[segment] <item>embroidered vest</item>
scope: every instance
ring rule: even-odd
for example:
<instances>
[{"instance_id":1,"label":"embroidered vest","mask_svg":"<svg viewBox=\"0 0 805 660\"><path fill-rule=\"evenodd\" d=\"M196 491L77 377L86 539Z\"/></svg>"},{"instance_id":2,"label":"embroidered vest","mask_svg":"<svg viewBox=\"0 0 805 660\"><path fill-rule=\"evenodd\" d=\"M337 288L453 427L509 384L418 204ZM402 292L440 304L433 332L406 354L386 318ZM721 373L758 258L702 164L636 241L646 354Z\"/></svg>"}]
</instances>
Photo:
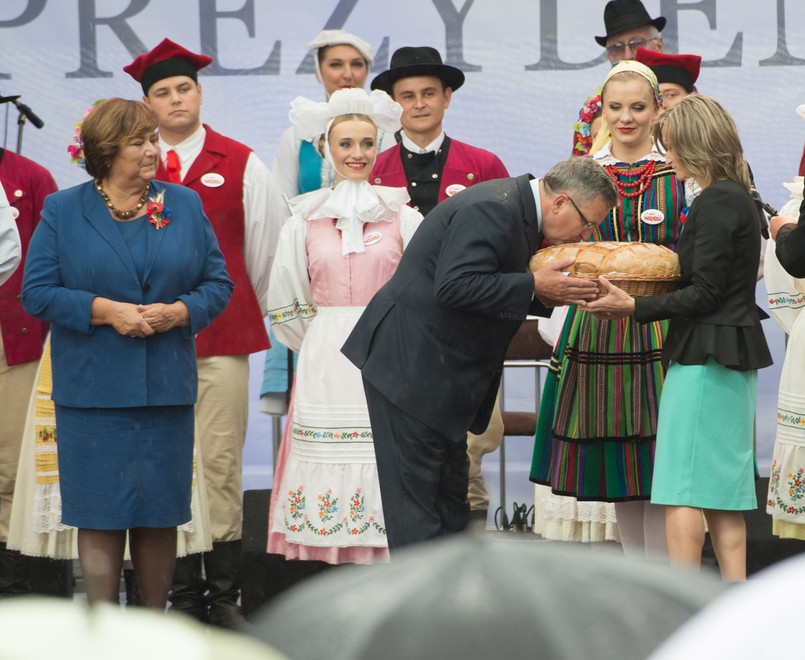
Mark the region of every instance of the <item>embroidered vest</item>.
<instances>
[{"instance_id":1,"label":"embroidered vest","mask_svg":"<svg viewBox=\"0 0 805 660\"><path fill-rule=\"evenodd\" d=\"M243 190L244 172L251 148L215 132L205 124L206 134L204 147L184 177L183 184L197 192L201 197L204 210L211 222L227 265L227 270L236 287L228 305L209 327L196 336L196 350L199 357L218 355L237 355L248 354L269 348L269 343L261 309L247 272L244 254L245 221L243 203ZM201 179L210 172L219 175L223 182L215 187L204 185ZM167 182L167 173L161 161L156 177Z\"/></svg>"}]
</instances>

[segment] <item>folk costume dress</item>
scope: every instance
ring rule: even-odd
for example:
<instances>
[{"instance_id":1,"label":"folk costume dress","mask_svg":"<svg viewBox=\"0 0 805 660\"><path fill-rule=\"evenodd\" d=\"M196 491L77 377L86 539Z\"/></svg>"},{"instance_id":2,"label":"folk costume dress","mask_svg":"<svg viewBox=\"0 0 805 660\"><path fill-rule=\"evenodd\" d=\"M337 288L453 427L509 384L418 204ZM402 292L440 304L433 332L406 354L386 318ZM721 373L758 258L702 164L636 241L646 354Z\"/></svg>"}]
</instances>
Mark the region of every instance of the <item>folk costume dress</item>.
<instances>
[{"instance_id":1,"label":"folk costume dress","mask_svg":"<svg viewBox=\"0 0 805 660\"><path fill-rule=\"evenodd\" d=\"M292 200L293 214L283 228L269 286L269 317L277 339L300 354L289 415L277 463L270 510L268 552L283 554L290 559L312 559L333 563L369 563L388 560L388 549L371 431L360 372L339 351L367 303L396 270L404 248L421 220L421 215L406 205L408 195L404 188L387 188L345 181L333 189L316 190Z\"/></svg>"},{"instance_id":2,"label":"folk costume dress","mask_svg":"<svg viewBox=\"0 0 805 660\"><path fill-rule=\"evenodd\" d=\"M803 374L805 370L805 314L801 313L805 306L805 280L793 277L785 271L776 256L775 244L770 242L765 255L764 274L770 313L789 336L779 386L776 436L773 454L766 510L772 517L772 533L778 537L805 540L805 396L803 392ZM780 210L780 215L797 216L802 202L803 176L798 176L794 182L785 184L792 193L792 198Z\"/></svg>"},{"instance_id":3,"label":"folk costume dress","mask_svg":"<svg viewBox=\"0 0 805 660\"><path fill-rule=\"evenodd\" d=\"M531 480L551 487L554 493L574 496L580 500L609 501L649 500L650 495L657 425L657 414L664 373L660 358L668 321L658 321L642 324L629 318L604 321L571 305L552 357L552 365L544 387L531 471ZM679 215L685 206L683 186L658 152L653 151L634 164L619 162L610 152L610 143L592 157L612 175L620 190L619 203L591 237L591 241L633 241L657 243L675 249L683 226Z\"/></svg>"}]
</instances>

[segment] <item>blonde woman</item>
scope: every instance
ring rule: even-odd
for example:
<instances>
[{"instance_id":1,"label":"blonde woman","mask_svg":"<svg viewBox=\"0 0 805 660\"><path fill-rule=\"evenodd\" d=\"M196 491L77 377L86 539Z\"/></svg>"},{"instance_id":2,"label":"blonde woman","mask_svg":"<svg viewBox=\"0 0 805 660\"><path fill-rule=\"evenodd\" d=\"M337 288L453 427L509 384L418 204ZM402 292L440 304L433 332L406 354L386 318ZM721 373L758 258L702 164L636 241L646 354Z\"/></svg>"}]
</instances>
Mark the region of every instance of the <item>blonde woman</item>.
<instances>
[{"instance_id":1,"label":"blonde woman","mask_svg":"<svg viewBox=\"0 0 805 660\"><path fill-rule=\"evenodd\" d=\"M277 340L300 354L288 420L277 462L270 510L268 552L283 554L288 559L317 560L332 564L388 561L389 553L376 467L373 440L360 372L339 351L370 299L395 271L404 249L423 217L405 203L410 199L405 189L369 185L368 180L377 152L378 130L397 131L402 108L383 91L336 90L324 104L299 97L293 102L290 116L300 139L314 139L336 176L336 186L313 191L291 200L292 215L283 227L269 285L269 317Z\"/></svg>"},{"instance_id":2,"label":"blonde woman","mask_svg":"<svg viewBox=\"0 0 805 660\"><path fill-rule=\"evenodd\" d=\"M760 249L760 229L750 194L750 180L737 130L731 117L715 100L692 94L661 118L654 131L678 177L696 179L703 190L692 204L678 248L683 280L678 292L636 299L601 278L610 294L586 307L598 316L631 317L642 323L670 318L662 359L668 367L660 408L651 503L665 505L668 548L671 562L699 566L704 539L701 517L704 512L723 579L737 581L746 578L746 531L742 511L755 509L753 427L757 390L757 370L772 363L755 302L755 288Z\"/></svg>"},{"instance_id":3,"label":"blonde woman","mask_svg":"<svg viewBox=\"0 0 805 660\"><path fill-rule=\"evenodd\" d=\"M554 367L546 380L537 430L531 480L551 487L554 493L584 500L614 502L620 539L626 556L661 559L666 556L664 511L650 504L658 405L664 374L660 356L667 325L662 320L643 325L631 319L598 319L582 308L571 307L555 348ZM592 241L630 241L655 243L675 248L682 229L681 213L685 205L683 185L654 144L650 130L660 111L660 96L656 75L646 66L634 61L620 61L611 68L602 87L602 126L591 149L592 156L611 176L619 190L619 201L600 225L584 237Z\"/></svg>"}]
</instances>

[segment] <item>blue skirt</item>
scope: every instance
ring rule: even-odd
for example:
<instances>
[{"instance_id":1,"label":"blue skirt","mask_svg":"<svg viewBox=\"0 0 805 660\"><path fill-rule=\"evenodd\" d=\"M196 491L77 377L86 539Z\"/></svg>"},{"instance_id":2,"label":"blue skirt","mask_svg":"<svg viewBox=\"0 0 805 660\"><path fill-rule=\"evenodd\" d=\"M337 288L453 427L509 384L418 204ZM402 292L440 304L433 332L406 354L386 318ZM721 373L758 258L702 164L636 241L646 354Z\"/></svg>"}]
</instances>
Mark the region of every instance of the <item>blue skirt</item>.
<instances>
[{"instance_id":1,"label":"blue skirt","mask_svg":"<svg viewBox=\"0 0 805 660\"><path fill-rule=\"evenodd\" d=\"M721 510L752 510L757 508L753 443L757 388L757 371L739 371L723 367L710 357L704 365L684 365L672 362L667 372L660 401L651 503Z\"/></svg>"},{"instance_id":2,"label":"blue skirt","mask_svg":"<svg viewBox=\"0 0 805 660\"><path fill-rule=\"evenodd\" d=\"M177 526L191 520L191 491L193 466L194 410L193 405L131 408L82 409L56 405L58 457L63 523L80 528L103 530L118 530L140 527L163 528Z\"/></svg>"}]
</instances>

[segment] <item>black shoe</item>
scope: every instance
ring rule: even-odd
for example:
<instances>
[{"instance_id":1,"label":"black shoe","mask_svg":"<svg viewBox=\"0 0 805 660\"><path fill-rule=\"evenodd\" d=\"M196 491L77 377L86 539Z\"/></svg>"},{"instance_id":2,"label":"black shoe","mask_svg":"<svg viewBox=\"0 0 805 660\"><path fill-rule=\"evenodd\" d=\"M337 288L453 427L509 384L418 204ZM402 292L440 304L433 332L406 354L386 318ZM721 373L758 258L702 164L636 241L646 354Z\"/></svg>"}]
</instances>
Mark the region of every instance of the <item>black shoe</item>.
<instances>
[{"instance_id":1,"label":"black shoe","mask_svg":"<svg viewBox=\"0 0 805 660\"><path fill-rule=\"evenodd\" d=\"M0 598L31 594L31 589L29 581L30 567L30 558L23 555L20 552L8 549L5 542L0 542Z\"/></svg>"},{"instance_id":2,"label":"black shoe","mask_svg":"<svg viewBox=\"0 0 805 660\"><path fill-rule=\"evenodd\" d=\"M207 622L207 606L205 597L206 583L202 577L202 554L197 553L177 558L171 590L168 599L170 603L169 611L185 614L202 622Z\"/></svg>"},{"instance_id":3,"label":"black shoe","mask_svg":"<svg viewBox=\"0 0 805 660\"><path fill-rule=\"evenodd\" d=\"M241 540L222 542L214 542L212 552L204 553L204 563L207 583L209 591L208 596L208 622L212 625L228 629L239 629L243 622L238 602L240 596L241 564Z\"/></svg>"},{"instance_id":4,"label":"black shoe","mask_svg":"<svg viewBox=\"0 0 805 660\"><path fill-rule=\"evenodd\" d=\"M137 606L141 606L142 602L134 569L123 569L123 573L126 595L125 607Z\"/></svg>"},{"instance_id":5,"label":"black shoe","mask_svg":"<svg viewBox=\"0 0 805 660\"><path fill-rule=\"evenodd\" d=\"M73 573L73 560L67 559L54 559L47 557L29 557L30 566L29 583L32 594L73 599L75 581Z\"/></svg>"}]
</instances>

